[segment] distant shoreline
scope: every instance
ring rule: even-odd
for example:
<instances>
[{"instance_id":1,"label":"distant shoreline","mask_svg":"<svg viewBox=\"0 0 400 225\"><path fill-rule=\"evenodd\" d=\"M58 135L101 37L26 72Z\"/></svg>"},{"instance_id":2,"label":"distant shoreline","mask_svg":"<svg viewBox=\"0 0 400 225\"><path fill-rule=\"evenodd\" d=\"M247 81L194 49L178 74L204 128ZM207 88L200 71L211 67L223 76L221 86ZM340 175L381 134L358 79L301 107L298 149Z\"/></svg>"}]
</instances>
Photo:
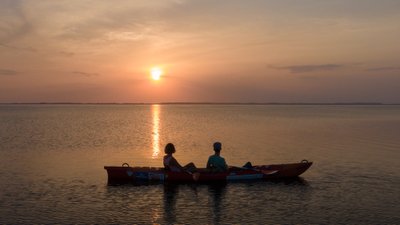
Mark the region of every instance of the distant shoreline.
<instances>
[{"instance_id":1,"label":"distant shoreline","mask_svg":"<svg viewBox=\"0 0 400 225\"><path fill-rule=\"evenodd\" d=\"M0 103L0 105L152 105L156 104L165 105L400 105L400 103L390 103L368 102L346 102L324 103L309 103L305 102L301 103L292 103L270 102L263 103L251 102L171 102L137 103L95 103L87 102L89 103L69 102L42 102L32 103L24 102L22 103L12 102L10 103Z\"/></svg>"}]
</instances>

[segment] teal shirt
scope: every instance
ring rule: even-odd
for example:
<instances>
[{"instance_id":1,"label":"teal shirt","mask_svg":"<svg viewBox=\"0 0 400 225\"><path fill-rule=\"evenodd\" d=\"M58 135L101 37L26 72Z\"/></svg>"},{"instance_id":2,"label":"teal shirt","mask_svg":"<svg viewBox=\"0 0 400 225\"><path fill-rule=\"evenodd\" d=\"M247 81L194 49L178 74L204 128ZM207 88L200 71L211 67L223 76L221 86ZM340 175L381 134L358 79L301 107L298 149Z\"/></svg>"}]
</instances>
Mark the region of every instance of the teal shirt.
<instances>
[{"instance_id":1,"label":"teal shirt","mask_svg":"<svg viewBox=\"0 0 400 225\"><path fill-rule=\"evenodd\" d=\"M207 164L207 168L212 169L218 171L226 171L227 169L227 165L225 159L222 157L217 155L213 155L209 157Z\"/></svg>"}]
</instances>

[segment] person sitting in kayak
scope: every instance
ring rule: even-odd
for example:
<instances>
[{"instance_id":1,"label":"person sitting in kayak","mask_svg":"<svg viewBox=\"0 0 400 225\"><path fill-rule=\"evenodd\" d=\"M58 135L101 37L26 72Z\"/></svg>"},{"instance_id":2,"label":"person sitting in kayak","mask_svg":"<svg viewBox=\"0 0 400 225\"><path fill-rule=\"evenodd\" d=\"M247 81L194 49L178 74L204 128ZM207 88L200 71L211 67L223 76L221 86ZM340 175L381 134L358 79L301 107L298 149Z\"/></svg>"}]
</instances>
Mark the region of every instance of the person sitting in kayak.
<instances>
[{"instance_id":1,"label":"person sitting in kayak","mask_svg":"<svg viewBox=\"0 0 400 225\"><path fill-rule=\"evenodd\" d=\"M182 167L178 162L172 155L172 154L176 152L175 147L172 143L168 143L165 147L164 151L166 155L164 156L163 160L164 168L167 170L174 172L181 172L183 171L192 173L196 171L197 170L196 166L192 163L190 163Z\"/></svg>"},{"instance_id":2,"label":"person sitting in kayak","mask_svg":"<svg viewBox=\"0 0 400 225\"><path fill-rule=\"evenodd\" d=\"M228 170L228 167L224 158L220 156L220 152L222 148L222 144L219 142L215 142L213 145L213 146L215 153L215 154L210 156L207 163L207 169L208 169L213 172L224 172Z\"/></svg>"}]
</instances>

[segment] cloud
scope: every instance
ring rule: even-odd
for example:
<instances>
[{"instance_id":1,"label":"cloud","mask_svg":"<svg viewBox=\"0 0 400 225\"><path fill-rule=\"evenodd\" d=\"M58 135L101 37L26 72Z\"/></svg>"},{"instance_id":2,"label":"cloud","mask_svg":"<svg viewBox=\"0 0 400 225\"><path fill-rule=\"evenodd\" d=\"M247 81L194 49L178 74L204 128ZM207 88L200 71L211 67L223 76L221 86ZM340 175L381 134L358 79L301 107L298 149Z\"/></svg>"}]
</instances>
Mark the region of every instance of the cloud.
<instances>
[{"instance_id":1,"label":"cloud","mask_svg":"<svg viewBox=\"0 0 400 225\"><path fill-rule=\"evenodd\" d=\"M22 9L20 1L5 1L0 4L1 8L0 9L0 21L1 19L0 28L0 42L5 43L13 41L30 33L33 27L31 23L24 13Z\"/></svg>"},{"instance_id":2,"label":"cloud","mask_svg":"<svg viewBox=\"0 0 400 225\"><path fill-rule=\"evenodd\" d=\"M0 3L0 43L4 45L12 42L15 46L22 38L28 37L32 40L36 37L41 37L40 41L48 38L53 40L58 38L70 40L85 41L89 40L112 41L129 41L146 39L150 37L157 36L164 23L160 16L156 16L161 12L177 5L181 5L186 2L182 0L169 0L157 1L139 0L135 1L123 0L119 1L117 5L109 1L85 0L73 2L67 0L53 1L31 1L9 0L2 0ZM46 18L52 18L50 21Z\"/></svg>"},{"instance_id":3,"label":"cloud","mask_svg":"<svg viewBox=\"0 0 400 225\"><path fill-rule=\"evenodd\" d=\"M87 77L91 77L98 76L100 75L97 73L90 73L78 71L74 71L71 73L75 74Z\"/></svg>"},{"instance_id":4,"label":"cloud","mask_svg":"<svg viewBox=\"0 0 400 225\"><path fill-rule=\"evenodd\" d=\"M12 76L17 74L18 72L14 70L4 69L0 69L0 75L5 76Z\"/></svg>"},{"instance_id":5,"label":"cloud","mask_svg":"<svg viewBox=\"0 0 400 225\"><path fill-rule=\"evenodd\" d=\"M371 68L367 69L367 71L376 72L391 71L399 71L400 69L400 67L374 67L376 68Z\"/></svg>"},{"instance_id":6,"label":"cloud","mask_svg":"<svg viewBox=\"0 0 400 225\"><path fill-rule=\"evenodd\" d=\"M78 3L73 7L67 7L62 3L52 3L52 7L60 8L61 12L53 13L57 20L59 20L60 25L55 26L54 37L66 40L85 41L89 40L104 41L140 41L145 39L152 38L159 35L159 31L164 27L165 23L159 14L163 11L177 5L182 5L184 1L171 0L155 1L140 0L135 2L131 1L120 1L117 8L114 3L107 1L97 1L89 0ZM71 18L70 13L78 16ZM55 25L50 23L46 22L50 26Z\"/></svg>"},{"instance_id":7,"label":"cloud","mask_svg":"<svg viewBox=\"0 0 400 225\"><path fill-rule=\"evenodd\" d=\"M18 47L6 44L0 43L0 46L6 48L20 51L31 52L37 52L38 50L32 47Z\"/></svg>"},{"instance_id":8,"label":"cloud","mask_svg":"<svg viewBox=\"0 0 400 225\"><path fill-rule=\"evenodd\" d=\"M58 51L60 52L56 52L59 54L66 57L71 57L75 55L75 53L74 52L64 51Z\"/></svg>"},{"instance_id":9,"label":"cloud","mask_svg":"<svg viewBox=\"0 0 400 225\"><path fill-rule=\"evenodd\" d=\"M327 71L331 71L336 70L340 68L344 67L344 65L336 64L318 64L314 65L296 65L280 67L276 66L270 66L270 68L282 70L288 70L292 73L303 73L310 72Z\"/></svg>"}]
</instances>

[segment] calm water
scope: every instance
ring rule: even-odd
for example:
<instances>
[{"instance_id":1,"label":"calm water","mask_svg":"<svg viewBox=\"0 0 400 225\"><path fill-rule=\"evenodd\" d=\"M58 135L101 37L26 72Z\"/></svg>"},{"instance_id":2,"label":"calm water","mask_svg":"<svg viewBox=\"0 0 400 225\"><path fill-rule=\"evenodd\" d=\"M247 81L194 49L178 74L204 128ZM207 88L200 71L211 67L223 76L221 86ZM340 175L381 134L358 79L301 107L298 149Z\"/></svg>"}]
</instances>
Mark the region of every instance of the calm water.
<instances>
[{"instance_id":1,"label":"calm water","mask_svg":"<svg viewBox=\"0 0 400 225\"><path fill-rule=\"evenodd\" d=\"M400 106L267 106L245 105L0 105L0 224L53 223L119 223L142 224L400 224ZM212 143L217 140L223 143L222 153L229 165L241 165L248 161L258 164L297 162L306 159L314 161L314 165L298 181L286 182L231 183L224 185L193 185L107 186L104 165L121 165L124 161L133 166L162 166L163 145L169 142L174 143L177 149L176 158L183 164L193 161L199 167L204 166L208 157L212 152Z\"/></svg>"}]
</instances>

